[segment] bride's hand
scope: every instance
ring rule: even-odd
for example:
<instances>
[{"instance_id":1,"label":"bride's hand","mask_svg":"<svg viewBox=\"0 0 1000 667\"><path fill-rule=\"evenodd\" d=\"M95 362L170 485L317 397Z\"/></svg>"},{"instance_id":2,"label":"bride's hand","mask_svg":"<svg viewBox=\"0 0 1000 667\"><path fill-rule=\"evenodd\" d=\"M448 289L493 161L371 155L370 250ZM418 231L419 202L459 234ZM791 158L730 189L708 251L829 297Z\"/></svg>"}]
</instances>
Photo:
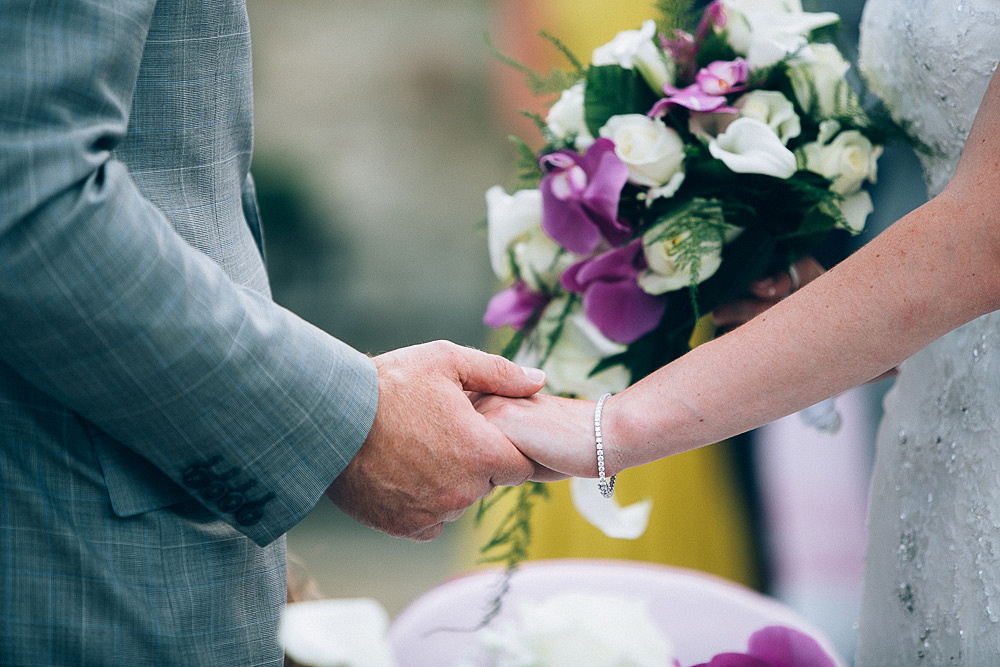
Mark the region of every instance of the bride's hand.
<instances>
[{"instance_id":1,"label":"bride's hand","mask_svg":"<svg viewBox=\"0 0 1000 667\"><path fill-rule=\"evenodd\" d=\"M509 399L485 394L475 402L476 409L500 429L523 454L553 472L565 476L598 477L594 431L594 418L595 402L570 399L539 394L527 399ZM619 471L620 467L611 445L612 440L605 427L606 472L608 476ZM608 402L604 407L605 420L608 413ZM550 481L534 477L534 481Z\"/></svg>"},{"instance_id":2,"label":"bride's hand","mask_svg":"<svg viewBox=\"0 0 1000 667\"><path fill-rule=\"evenodd\" d=\"M719 307L713 313L713 319L721 334L733 329L752 319L802 287L816 279L826 271L814 258L808 256L800 259L791 266L788 272L784 272L756 281L750 285L748 297L734 300Z\"/></svg>"}]
</instances>

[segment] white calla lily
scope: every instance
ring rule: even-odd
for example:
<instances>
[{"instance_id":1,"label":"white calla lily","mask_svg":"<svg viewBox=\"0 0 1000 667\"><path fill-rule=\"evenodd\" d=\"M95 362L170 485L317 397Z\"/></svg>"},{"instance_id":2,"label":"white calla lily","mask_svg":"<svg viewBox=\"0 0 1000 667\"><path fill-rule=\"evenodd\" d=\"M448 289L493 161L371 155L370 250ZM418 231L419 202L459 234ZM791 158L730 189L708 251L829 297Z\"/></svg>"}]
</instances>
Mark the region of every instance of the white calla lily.
<instances>
[{"instance_id":1,"label":"white calla lily","mask_svg":"<svg viewBox=\"0 0 1000 667\"><path fill-rule=\"evenodd\" d=\"M642 25L640 30L628 30L618 33L612 41L596 48L592 54L592 66L617 65L625 69L636 69L654 91L660 92L664 83L673 83L672 63L655 43L656 25L653 20L647 20Z\"/></svg>"},{"instance_id":2,"label":"white calla lily","mask_svg":"<svg viewBox=\"0 0 1000 667\"><path fill-rule=\"evenodd\" d=\"M602 496L595 479L572 478L570 482L571 498L576 509L585 519L609 537L620 539L638 539L647 529L653 501L648 499L623 507L613 498L609 499Z\"/></svg>"},{"instance_id":3,"label":"white calla lily","mask_svg":"<svg viewBox=\"0 0 1000 667\"><path fill-rule=\"evenodd\" d=\"M491 188L486 192L488 249L492 268L498 278L507 281L513 276L508 254L514 242L532 229L541 228L542 202L540 190L520 190L511 195L507 194L503 187L498 185Z\"/></svg>"},{"instance_id":4,"label":"white calla lily","mask_svg":"<svg viewBox=\"0 0 1000 667\"><path fill-rule=\"evenodd\" d=\"M785 147L778 135L765 123L754 118L741 117L732 122L724 132L709 143L709 150L712 156L720 160L731 170L737 173L753 173L767 175L783 179L789 178L795 173L797 166L795 155Z\"/></svg>"},{"instance_id":5,"label":"white calla lily","mask_svg":"<svg viewBox=\"0 0 1000 667\"><path fill-rule=\"evenodd\" d=\"M793 54L808 60L812 58L808 43L807 35L818 28L836 23L841 19L835 12L803 13L800 0L723 0L727 15L726 29L730 44L737 52L745 56L751 67L755 69L770 66Z\"/></svg>"},{"instance_id":6,"label":"white calla lily","mask_svg":"<svg viewBox=\"0 0 1000 667\"><path fill-rule=\"evenodd\" d=\"M594 141L594 137L590 134L585 121L584 101L585 97L585 81L580 81L562 92L559 98L550 108L546 118L547 127L554 137L564 141L572 137L575 149L579 152L584 153Z\"/></svg>"},{"instance_id":7,"label":"white calla lily","mask_svg":"<svg viewBox=\"0 0 1000 667\"><path fill-rule=\"evenodd\" d=\"M395 667L395 662L387 641L389 617L385 609L374 599L361 598L357 599L332 599L296 603L288 605L282 615L279 627L279 639L287 655L299 664L310 667Z\"/></svg>"}]
</instances>

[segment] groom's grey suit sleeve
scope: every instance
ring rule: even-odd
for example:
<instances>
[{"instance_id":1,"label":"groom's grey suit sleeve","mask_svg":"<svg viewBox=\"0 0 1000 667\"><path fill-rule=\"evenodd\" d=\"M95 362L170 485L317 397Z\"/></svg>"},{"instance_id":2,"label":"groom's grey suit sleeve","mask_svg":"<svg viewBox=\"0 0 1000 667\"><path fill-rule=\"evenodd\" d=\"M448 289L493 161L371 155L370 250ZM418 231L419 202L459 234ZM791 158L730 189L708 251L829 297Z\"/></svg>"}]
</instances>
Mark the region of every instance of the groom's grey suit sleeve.
<instances>
[{"instance_id":1,"label":"groom's grey suit sleeve","mask_svg":"<svg viewBox=\"0 0 1000 667\"><path fill-rule=\"evenodd\" d=\"M262 546L274 541L302 518L358 450L371 426L377 402L377 374L370 360L271 302L255 237L259 231L247 167L250 153L249 41L242 2L13 1L0 6L0 370L22 380L80 417L94 444L115 511L122 517L190 497ZM212 25L211 34L184 34L199 25ZM8 407L22 399L0 395Z\"/></svg>"}]
</instances>

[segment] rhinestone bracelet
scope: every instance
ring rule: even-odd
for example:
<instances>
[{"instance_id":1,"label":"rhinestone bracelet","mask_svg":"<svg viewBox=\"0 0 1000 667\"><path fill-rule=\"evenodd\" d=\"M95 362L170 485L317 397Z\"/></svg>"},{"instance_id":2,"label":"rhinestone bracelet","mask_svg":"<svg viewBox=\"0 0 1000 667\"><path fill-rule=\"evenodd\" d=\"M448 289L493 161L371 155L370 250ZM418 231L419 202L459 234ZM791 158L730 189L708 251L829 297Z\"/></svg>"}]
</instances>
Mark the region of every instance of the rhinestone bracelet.
<instances>
[{"instance_id":1,"label":"rhinestone bracelet","mask_svg":"<svg viewBox=\"0 0 1000 667\"><path fill-rule=\"evenodd\" d=\"M609 479L605 477L604 454L602 438L601 421L601 415L604 402L612 395L606 392L598 401L595 410L594 423L598 470L599 475L598 486L601 493L605 498L612 498L616 480L616 475L612 475Z\"/></svg>"}]
</instances>

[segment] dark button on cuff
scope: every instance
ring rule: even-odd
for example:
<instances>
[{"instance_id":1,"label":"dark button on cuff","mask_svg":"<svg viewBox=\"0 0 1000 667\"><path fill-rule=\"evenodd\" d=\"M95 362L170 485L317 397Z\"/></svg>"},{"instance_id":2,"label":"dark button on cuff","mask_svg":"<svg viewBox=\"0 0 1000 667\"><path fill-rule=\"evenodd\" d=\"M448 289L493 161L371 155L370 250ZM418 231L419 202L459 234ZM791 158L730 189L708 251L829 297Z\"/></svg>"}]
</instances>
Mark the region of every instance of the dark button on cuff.
<instances>
[{"instance_id":1,"label":"dark button on cuff","mask_svg":"<svg viewBox=\"0 0 1000 667\"><path fill-rule=\"evenodd\" d=\"M206 501L211 502L219 500L228 494L231 489L223 482L219 481L215 481L210 483L201 490L200 494Z\"/></svg>"},{"instance_id":2,"label":"dark button on cuff","mask_svg":"<svg viewBox=\"0 0 1000 667\"><path fill-rule=\"evenodd\" d=\"M244 495L240 492L234 491L224 496L219 503L220 509L225 512L236 512L245 504L246 500Z\"/></svg>"},{"instance_id":3,"label":"dark button on cuff","mask_svg":"<svg viewBox=\"0 0 1000 667\"><path fill-rule=\"evenodd\" d=\"M207 461L192 465L185 469L182 475L183 482L188 486L195 489L203 488L219 477L218 474L211 470L211 467L220 461L222 457L216 456Z\"/></svg>"},{"instance_id":4,"label":"dark button on cuff","mask_svg":"<svg viewBox=\"0 0 1000 667\"><path fill-rule=\"evenodd\" d=\"M276 497L273 493L269 493L264 496L253 501L245 504L235 513L235 518L238 523L244 526L250 526L255 524L261 520L263 516L263 506Z\"/></svg>"}]
</instances>

